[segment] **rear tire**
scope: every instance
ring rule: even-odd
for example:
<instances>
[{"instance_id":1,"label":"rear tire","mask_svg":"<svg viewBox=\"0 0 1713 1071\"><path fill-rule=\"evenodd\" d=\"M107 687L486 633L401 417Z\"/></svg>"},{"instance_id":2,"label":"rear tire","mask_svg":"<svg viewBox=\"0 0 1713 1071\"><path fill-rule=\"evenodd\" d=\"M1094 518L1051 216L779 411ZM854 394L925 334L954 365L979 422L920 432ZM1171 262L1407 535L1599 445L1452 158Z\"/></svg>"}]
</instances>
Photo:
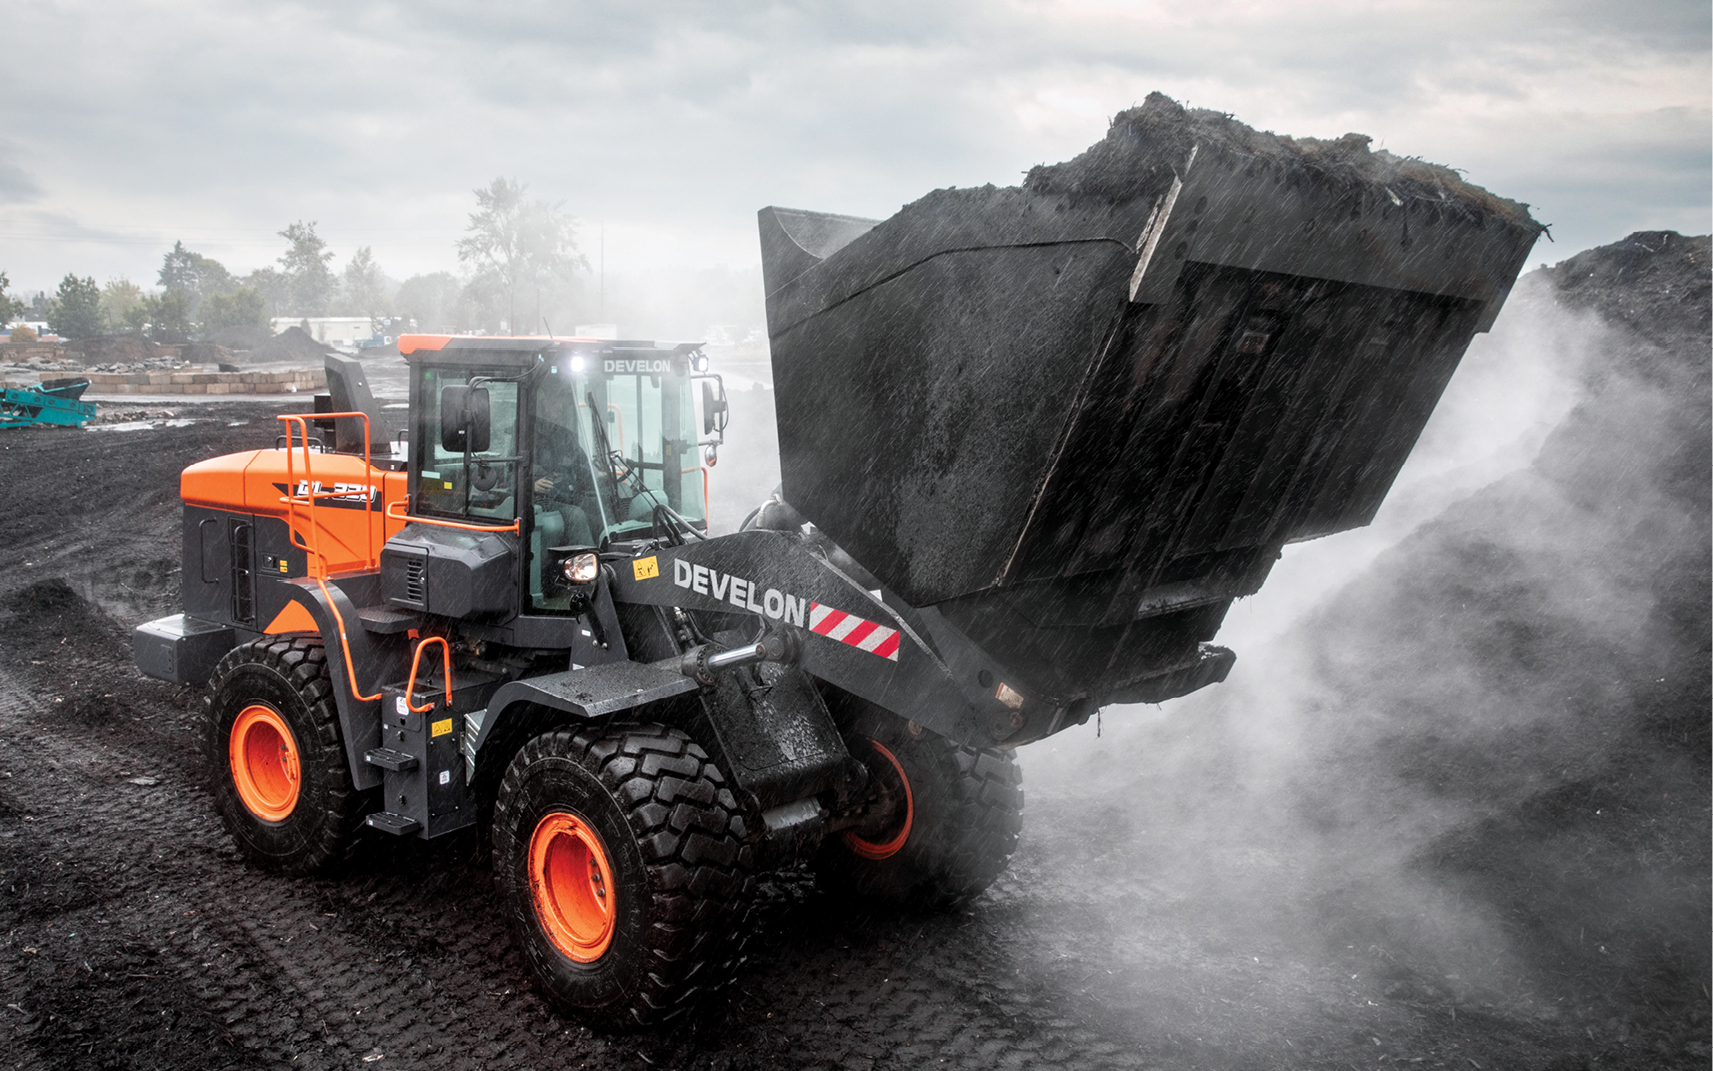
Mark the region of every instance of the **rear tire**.
<instances>
[{"instance_id":1,"label":"rear tire","mask_svg":"<svg viewBox=\"0 0 1713 1071\"><path fill-rule=\"evenodd\" d=\"M868 766L877 797L877 823L828 838L814 862L819 885L833 895L852 895L896 907L941 909L969 901L985 890L1006 868L1019 840L1024 799L1020 773L1010 752L961 745L888 714L872 712L846 738L852 753Z\"/></svg>"},{"instance_id":2,"label":"rear tire","mask_svg":"<svg viewBox=\"0 0 1713 1071\"><path fill-rule=\"evenodd\" d=\"M318 638L297 635L268 637L237 647L221 660L211 678L204 722L203 749L212 777L216 811L242 854L253 863L281 873L300 875L320 870L350 855L372 799L352 786L324 649Z\"/></svg>"},{"instance_id":3,"label":"rear tire","mask_svg":"<svg viewBox=\"0 0 1713 1071\"><path fill-rule=\"evenodd\" d=\"M638 727L587 726L544 733L525 744L510 764L499 787L492 832L496 881L525 958L548 997L594 1028L624 1030L659 1023L685 1010L700 993L724 982L734 967L749 891L749 855L742 818L721 773L700 746L679 730L651 724Z\"/></svg>"}]
</instances>

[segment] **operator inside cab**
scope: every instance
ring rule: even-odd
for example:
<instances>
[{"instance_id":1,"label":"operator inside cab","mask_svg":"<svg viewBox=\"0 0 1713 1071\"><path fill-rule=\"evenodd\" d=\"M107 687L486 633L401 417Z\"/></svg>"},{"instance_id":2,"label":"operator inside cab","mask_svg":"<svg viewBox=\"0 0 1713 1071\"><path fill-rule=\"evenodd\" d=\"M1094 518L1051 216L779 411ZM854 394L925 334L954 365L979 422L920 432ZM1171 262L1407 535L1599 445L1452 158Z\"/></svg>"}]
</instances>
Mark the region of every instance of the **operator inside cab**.
<instances>
[{"instance_id":1,"label":"operator inside cab","mask_svg":"<svg viewBox=\"0 0 1713 1071\"><path fill-rule=\"evenodd\" d=\"M536 395L532 480L538 525L542 530L546 545L595 546L595 532L600 529L601 508L589 456L581 440L574 383L571 377L548 376Z\"/></svg>"}]
</instances>

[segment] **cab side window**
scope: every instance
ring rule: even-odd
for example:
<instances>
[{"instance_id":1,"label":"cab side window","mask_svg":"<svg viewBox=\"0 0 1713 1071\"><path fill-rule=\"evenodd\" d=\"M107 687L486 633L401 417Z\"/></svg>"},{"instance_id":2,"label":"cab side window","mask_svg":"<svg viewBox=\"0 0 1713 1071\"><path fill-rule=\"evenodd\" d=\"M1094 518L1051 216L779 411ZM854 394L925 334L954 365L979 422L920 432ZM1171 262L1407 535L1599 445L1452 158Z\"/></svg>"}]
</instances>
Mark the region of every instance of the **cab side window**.
<instances>
[{"instance_id":1,"label":"cab side window","mask_svg":"<svg viewBox=\"0 0 1713 1071\"><path fill-rule=\"evenodd\" d=\"M416 432L421 464L413 507L421 514L465 517L473 520L507 522L516 518L518 467L518 384L492 381L477 384L488 391L490 411L490 436L487 449L470 455L443 449L440 437L440 400L445 387L469 385L471 378L502 374L497 370L456 370L427 368L422 371L421 395L425 400Z\"/></svg>"}]
</instances>

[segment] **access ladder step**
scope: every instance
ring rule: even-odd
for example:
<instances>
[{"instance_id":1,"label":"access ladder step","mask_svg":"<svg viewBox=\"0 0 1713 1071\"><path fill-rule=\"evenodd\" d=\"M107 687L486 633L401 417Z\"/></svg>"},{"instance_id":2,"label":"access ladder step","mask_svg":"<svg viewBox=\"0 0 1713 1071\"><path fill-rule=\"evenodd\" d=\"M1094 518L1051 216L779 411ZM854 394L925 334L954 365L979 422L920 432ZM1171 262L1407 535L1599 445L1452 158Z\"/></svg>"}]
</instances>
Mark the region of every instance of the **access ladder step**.
<instances>
[{"instance_id":1,"label":"access ladder step","mask_svg":"<svg viewBox=\"0 0 1713 1071\"><path fill-rule=\"evenodd\" d=\"M391 812L377 812L366 815L365 824L387 833L403 836L419 831L422 827L420 822L411 817Z\"/></svg>"},{"instance_id":2,"label":"access ladder step","mask_svg":"<svg viewBox=\"0 0 1713 1071\"><path fill-rule=\"evenodd\" d=\"M379 634L395 634L405 632L420 623L422 615L416 613L399 611L385 606L370 606L359 608L358 613L360 622L367 631Z\"/></svg>"},{"instance_id":3,"label":"access ladder step","mask_svg":"<svg viewBox=\"0 0 1713 1071\"><path fill-rule=\"evenodd\" d=\"M401 772L415 769L418 765L417 757L401 751L387 748L377 748L365 753L365 760L368 764L396 772Z\"/></svg>"}]
</instances>

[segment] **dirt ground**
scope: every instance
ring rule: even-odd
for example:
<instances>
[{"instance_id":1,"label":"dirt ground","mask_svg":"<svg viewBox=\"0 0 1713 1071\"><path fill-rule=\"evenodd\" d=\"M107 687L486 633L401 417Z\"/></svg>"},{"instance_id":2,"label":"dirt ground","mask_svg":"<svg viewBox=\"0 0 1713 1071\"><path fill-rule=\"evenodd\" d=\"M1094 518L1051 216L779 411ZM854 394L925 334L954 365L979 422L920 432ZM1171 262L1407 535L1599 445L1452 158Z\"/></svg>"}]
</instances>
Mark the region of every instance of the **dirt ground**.
<instances>
[{"instance_id":1,"label":"dirt ground","mask_svg":"<svg viewBox=\"0 0 1713 1071\"><path fill-rule=\"evenodd\" d=\"M133 431L17 431L0 441L0 966L0 1066L24 1068L1041 1068L1655 1068L1708 1066L1706 421L1652 424L1691 438L1689 490L1654 479L1690 526L1643 549L1700 547L1699 553L1620 561L1613 574L1650 595L1644 658L1551 601L1521 597L1540 584L1494 527L1514 519L1528 488L1494 491L1402 546L1317 621L1337 650L1368 653L1325 670L1298 777L1285 797L1216 757L1239 754L1255 729L1169 704L1105 738L1149 753L1063 771L1023 753L1029 807L1022 846L1008 875L966 911L932 916L846 914L796 872L768 880L745 970L691 1019L654 1036L597 1036L552 1011L532 988L472 839L432 845L375 838L343 872L315 879L276 879L245 866L219 829L191 743L200 696L137 675L125 630L176 608L179 528L176 473L191 461L272 441L274 406L227 402L195 407L193 425ZM1457 733L1426 724L1483 689L1514 710L1577 675L1573 718ZM1457 644L1479 644L1487 660L1422 693L1380 686L1430 645L1449 666ZM1399 859L1421 898L1373 876L1422 797L1449 815ZM1578 487L1578 444L1611 431L1587 405L1544 479ZM1704 344L1697 370L1664 376L1669 388L1706 390ZM1698 659L1681 678L1648 689L1659 663ZM727 471L762 479L768 467L732 453ZM1494 580L1451 591L1433 581L1455 572ZM1215 799L1241 805L1228 825L1209 825ZM1433 610L1410 624L1393 620L1399 600ZM1576 775L1540 780L1541 755ZM1406 805L1397 785L1429 786ZM1659 508L1632 495L1625 509ZM1542 505L1541 525L1564 521Z\"/></svg>"}]
</instances>

